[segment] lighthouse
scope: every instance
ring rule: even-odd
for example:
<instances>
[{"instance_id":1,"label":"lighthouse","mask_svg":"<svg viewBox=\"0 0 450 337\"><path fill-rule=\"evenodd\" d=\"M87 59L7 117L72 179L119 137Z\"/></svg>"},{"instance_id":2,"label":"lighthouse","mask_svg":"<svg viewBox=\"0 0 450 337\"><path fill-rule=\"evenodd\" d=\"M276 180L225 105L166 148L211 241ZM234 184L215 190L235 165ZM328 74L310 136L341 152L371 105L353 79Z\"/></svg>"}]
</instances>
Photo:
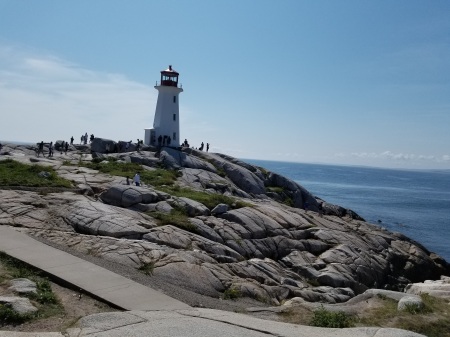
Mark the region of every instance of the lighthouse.
<instances>
[{"instance_id":1,"label":"lighthouse","mask_svg":"<svg viewBox=\"0 0 450 337\"><path fill-rule=\"evenodd\" d=\"M179 94L184 91L178 81L179 73L173 69L169 64L169 68L160 72L161 74L160 82L153 87L158 91L158 96L153 125L153 129L145 129L144 143L155 146L172 146L176 147L180 146L179 115Z\"/></svg>"}]
</instances>

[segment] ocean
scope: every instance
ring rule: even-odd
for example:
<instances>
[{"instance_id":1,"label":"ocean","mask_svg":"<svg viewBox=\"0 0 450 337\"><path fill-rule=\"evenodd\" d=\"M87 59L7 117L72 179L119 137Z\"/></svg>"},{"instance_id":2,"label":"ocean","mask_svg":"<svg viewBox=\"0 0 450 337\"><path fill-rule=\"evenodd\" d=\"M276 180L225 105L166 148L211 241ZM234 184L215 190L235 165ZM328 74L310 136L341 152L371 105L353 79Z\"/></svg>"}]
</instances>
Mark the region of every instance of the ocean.
<instances>
[{"instance_id":1,"label":"ocean","mask_svg":"<svg viewBox=\"0 0 450 337\"><path fill-rule=\"evenodd\" d=\"M245 161L288 177L304 187L314 195L328 202L352 209L367 221L381 226L391 231L399 232L415 240L423 245L429 250L438 254L450 262L450 171L427 171L405 170L311 164L281 162L245 159Z\"/></svg>"}]
</instances>

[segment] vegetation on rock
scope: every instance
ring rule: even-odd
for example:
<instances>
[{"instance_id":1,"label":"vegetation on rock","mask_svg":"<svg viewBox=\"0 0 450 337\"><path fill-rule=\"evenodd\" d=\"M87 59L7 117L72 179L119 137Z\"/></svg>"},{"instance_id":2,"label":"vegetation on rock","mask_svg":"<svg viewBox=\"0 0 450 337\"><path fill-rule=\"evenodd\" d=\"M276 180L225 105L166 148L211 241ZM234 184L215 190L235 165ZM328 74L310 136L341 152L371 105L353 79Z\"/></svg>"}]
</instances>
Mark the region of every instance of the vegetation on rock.
<instances>
[{"instance_id":1,"label":"vegetation on rock","mask_svg":"<svg viewBox=\"0 0 450 337\"><path fill-rule=\"evenodd\" d=\"M37 287L37 293L29 293L26 295L32 302L34 306L38 308L38 311L28 314L21 314L16 312L6 305L0 304L0 326L12 324L17 325L29 320L45 318L60 314L63 308L59 300L52 291L50 283L41 273L40 271L0 251L0 262L6 270L6 273L2 274L2 283L6 282L11 279L18 278L26 278L35 282Z\"/></svg>"},{"instance_id":2,"label":"vegetation on rock","mask_svg":"<svg viewBox=\"0 0 450 337\"><path fill-rule=\"evenodd\" d=\"M34 165L29 165L18 162L11 159L8 159L0 161L0 186L16 186L39 187L64 187L71 188L73 184L69 181L58 176L54 169L48 166Z\"/></svg>"},{"instance_id":3,"label":"vegetation on rock","mask_svg":"<svg viewBox=\"0 0 450 337\"><path fill-rule=\"evenodd\" d=\"M310 325L318 327L335 328L347 328L353 326L353 322L351 316L343 312L339 311L335 312L327 310L322 307L319 309L314 311L313 317L310 323Z\"/></svg>"},{"instance_id":4,"label":"vegetation on rock","mask_svg":"<svg viewBox=\"0 0 450 337\"><path fill-rule=\"evenodd\" d=\"M196 234L196 226L190 222L186 210L180 207L175 206L170 213L166 213L158 211L147 212L147 214L158 220L157 222L160 226L171 225L188 231Z\"/></svg>"},{"instance_id":5,"label":"vegetation on rock","mask_svg":"<svg viewBox=\"0 0 450 337\"><path fill-rule=\"evenodd\" d=\"M127 177L131 178L139 171L141 181L152 186L157 187L169 185L173 185L179 175L178 171L158 168L151 170L147 170L143 169L142 165L137 163L120 162L113 158L113 160L103 161L94 160L91 162L84 162L79 166L82 166L100 171L100 172L116 176Z\"/></svg>"},{"instance_id":6,"label":"vegetation on rock","mask_svg":"<svg viewBox=\"0 0 450 337\"><path fill-rule=\"evenodd\" d=\"M241 201L231 197L220 194L212 193L196 190L189 188L181 188L178 186L162 187L161 190L174 196L181 197L185 197L196 201L201 203L211 210L219 204L226 204L231 208L235 209L247 206L251 206L251 204Z\"/></svg>"},{"instance_id":7,"label":"vegetation on rock","mask_svg":"<svg viewBox=\"0 0 450 337\"><path fill-rule=\"evenodd\" d=\"M222 299L226 300L230 299L233 300L242 297L240 290L234 287L231 287L227 289L223 292Z\"/></svg>"}]
</instances>

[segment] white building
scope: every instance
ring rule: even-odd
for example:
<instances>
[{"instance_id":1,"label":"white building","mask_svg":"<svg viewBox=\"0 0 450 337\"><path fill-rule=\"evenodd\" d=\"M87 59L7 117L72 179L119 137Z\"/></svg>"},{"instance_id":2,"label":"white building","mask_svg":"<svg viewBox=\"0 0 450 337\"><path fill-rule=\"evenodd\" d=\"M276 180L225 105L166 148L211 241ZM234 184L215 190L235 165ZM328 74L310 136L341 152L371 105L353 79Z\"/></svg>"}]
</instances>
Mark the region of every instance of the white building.
<instances>
[{"instance_id":1,"label":"white building","mask_svg":"<svg viewBox=\"0 0 450 337\"><path fill-rule=\"evenodd\" d=\"M148 145L159 146L172 146L176 147L180 146L179 115L179 93L184 91L178 83L179 72L178 74L170 65L168 69L161 71L161 78L159 84L157 82L154 88L158 90L158 96L153 125L153 128L149 129L145 129L144 143Z\"/></svg>"}]
</instances>

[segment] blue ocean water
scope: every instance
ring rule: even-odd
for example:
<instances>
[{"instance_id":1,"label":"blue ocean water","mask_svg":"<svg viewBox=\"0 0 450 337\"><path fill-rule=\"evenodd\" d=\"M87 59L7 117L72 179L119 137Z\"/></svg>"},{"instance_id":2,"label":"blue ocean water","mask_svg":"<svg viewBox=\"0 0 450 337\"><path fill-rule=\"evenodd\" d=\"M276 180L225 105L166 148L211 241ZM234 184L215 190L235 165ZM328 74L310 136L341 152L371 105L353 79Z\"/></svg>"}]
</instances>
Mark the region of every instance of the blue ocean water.
<instances>
[{"instance_id":1,"label":"blue ocean water","mask_svg":"<svg viewBox=\"0 0 450 337\"><path fill-rule=\"evenodd\" d=\"M422 244L429 250L438 254L450 262L450 171L412 171L374 168L295 163L255 160L244 160L292 179L307 189L314 195L328 202L352 209L367 221L384 227L391 231L400 232Z\"/></svg>"}]
</instances>

